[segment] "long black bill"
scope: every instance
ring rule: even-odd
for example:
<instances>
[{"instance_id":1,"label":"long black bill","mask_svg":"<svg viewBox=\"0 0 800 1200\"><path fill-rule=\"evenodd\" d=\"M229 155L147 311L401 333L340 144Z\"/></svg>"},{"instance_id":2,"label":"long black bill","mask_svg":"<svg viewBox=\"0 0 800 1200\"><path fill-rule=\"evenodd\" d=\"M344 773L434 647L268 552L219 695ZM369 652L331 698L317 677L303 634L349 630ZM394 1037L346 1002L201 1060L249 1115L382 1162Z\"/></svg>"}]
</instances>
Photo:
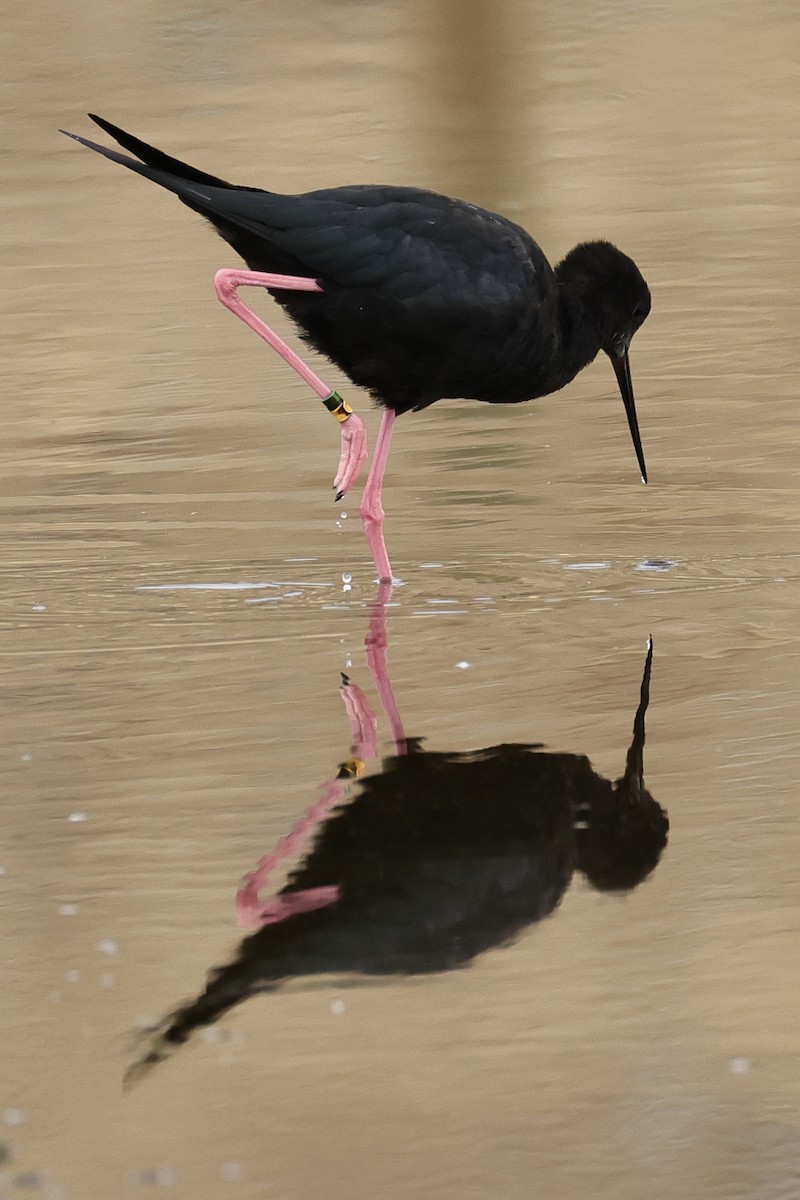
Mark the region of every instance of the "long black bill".
<instances>
[{"instance_id":1,"label":"long black bill","mask_svg":"<svg viewBox=\"0 0 800 1200\"><path fill-rule=\"evenodd\" d=\"M643 483L647 484L647 472L643 452L635 406L631 375L629 363L628 350L626 346L620 354L613 353L609 355L616 375L623 401L631 435L637 457Z\"/></svg>"}]
</instances>

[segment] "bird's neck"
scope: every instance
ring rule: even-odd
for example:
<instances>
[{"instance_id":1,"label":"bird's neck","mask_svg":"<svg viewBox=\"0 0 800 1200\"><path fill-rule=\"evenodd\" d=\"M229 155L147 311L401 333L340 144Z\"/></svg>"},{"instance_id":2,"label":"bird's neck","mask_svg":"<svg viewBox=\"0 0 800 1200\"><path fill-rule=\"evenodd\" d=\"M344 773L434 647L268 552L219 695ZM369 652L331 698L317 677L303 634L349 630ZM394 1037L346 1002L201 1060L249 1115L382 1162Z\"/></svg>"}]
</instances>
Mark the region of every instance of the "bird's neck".
<instances>
[{"instance_id":1,"label":"bird's neck","mask_svg":"<svg viewBox=\"0 0 800 1200\"><path fill-rule=\"evenodd\" d=\"M586 303L579 290L559 280L559 297L560 313L559 326L561 335L560 360L563 378L558 386L562 387L571 380L586 366L593 361L602 346L603 334L592 310Z\"/></svg>"},{"instance_id":2,"label":"bird's neck","mask_svg":"<svg viewBox=\"0 0 800 1200\"><path fill-rule=\"evenodd\" d=\"M502 388L506 402L533 398L559 391L596 357L603 340L592 318L592 312L577 289L558 280L549 295L547 305L532 308L530 321L518 342L504 354L505 372ZM497 378L494 369L486 380L485 393L472 391L477 398L492 399L497 391Z\"/></svg>"}]
</instances>

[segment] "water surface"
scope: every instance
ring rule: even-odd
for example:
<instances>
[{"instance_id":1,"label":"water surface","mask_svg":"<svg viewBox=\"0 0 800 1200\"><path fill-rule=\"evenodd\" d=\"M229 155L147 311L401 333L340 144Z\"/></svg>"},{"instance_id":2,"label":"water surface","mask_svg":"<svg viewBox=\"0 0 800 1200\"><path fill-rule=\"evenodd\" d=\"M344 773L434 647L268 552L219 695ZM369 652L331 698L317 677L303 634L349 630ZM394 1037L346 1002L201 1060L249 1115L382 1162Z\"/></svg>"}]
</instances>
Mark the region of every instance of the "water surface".
<instances>
[{"instance_id":1,"label":"water surface","mask_svg":"<svg viewBox=\"0 0 800 1200\"><path fill-rule=\"evenodd\" d=\"M43 7L9 13L4 42L6 176L0 199L6 394L2 448L4 817L0 885L4 956L0 1195L109 1200L166 1190L175 1197L412 1197L787 1198L799 1189L797 733L800 711L797 413L797 13L790 3L678 5L189 3ZM352 747L339 672L361 687L381 722L369 772L394 748L363 650L376 589L353 498L332 505L337 430L303 386L216 302L210 280L232 253L175 200L57 137L58 125L86 133L88 108L220 176L288 191L361 180L418 183L498 208L529 228L554 260L579 239L607 236L638 260L653 292L654 312L633 343L632 366L651 485L641 487L612 372L599 361L560 395L507 411L452 401L400 422L386 485L387 540L401 584L387 612L389 674L406 733L440 753L535 741L563 755L587 755L604 779L622 774L648 634L656 643L644 774L670 818L670 841L654 874L625 897L597 893L576 877L555 914L461 970L377 981L328 976L250 999L123 1093L122 1082L152 1024L193 995L239 945L234 896L242 876L290 830ZM366 400L325 367L330 377L377 429Z\"/></svg>"}]
</instances>

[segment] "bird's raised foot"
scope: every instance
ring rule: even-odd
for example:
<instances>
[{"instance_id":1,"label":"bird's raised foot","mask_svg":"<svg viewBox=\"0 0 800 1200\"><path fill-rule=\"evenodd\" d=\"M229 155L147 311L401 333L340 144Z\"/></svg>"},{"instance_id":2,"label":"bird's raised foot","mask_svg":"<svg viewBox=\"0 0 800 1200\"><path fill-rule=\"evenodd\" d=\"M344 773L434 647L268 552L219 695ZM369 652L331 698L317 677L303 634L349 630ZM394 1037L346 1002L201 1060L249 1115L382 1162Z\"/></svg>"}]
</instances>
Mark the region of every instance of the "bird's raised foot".
<instances>
[{"instance_id":1,"label":"bird's raised foot","mask_svg":"<svg viewBox=\"0 0 800 1200\"><path fill-rule=\"evenodd\" d=\"M335 500L339 502L356 480L367 457L367 438L365 425L357 414L351 413L341 424L341 454L333 486L336 493Z\"/></svg>"}]
</instances>

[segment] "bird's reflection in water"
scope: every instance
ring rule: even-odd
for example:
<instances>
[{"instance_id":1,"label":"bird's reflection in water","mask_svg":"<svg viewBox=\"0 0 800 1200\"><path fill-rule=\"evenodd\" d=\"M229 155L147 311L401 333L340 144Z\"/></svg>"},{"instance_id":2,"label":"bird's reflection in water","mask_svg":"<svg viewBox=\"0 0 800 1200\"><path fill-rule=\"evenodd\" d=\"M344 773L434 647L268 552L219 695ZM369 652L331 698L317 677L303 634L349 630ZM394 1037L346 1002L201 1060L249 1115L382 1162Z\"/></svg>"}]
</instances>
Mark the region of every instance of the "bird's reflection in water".
<instances>
[{"instance_id":1,"label":"bird's reflection in water","mask_svg":"<svg viewBox=\"0 0 800 1200\"><path fill-rule=\"evenodd\" d=\"M153 1035L148 1051L128 1072L129 1082L166 1057L172 1049L251 995L276 989L285 980L332 974L407 975L445 971L464 966L487 949L507 944L557 908L576 870L600 890L626 891L639 885L656 866L667 841L668 817L643 785L643 755L652 655L649 644L625 772L615 783L598 775L585 755L547 752L540 745L506 744L464 753L428 753L417 740L404 739L385 673L385 638L380 638L383 605L374 609L368 648L369 662L396 736L396 754L384 761L381 773L363 778L350 799L351 780L374 743L376 723L361 691L345 678L342 691L350 720L354 755L323 788L321 799L272 854L247 876L238 897L240 922L260 928L242 941L232 962L214 970L203 993L171 1014ZM284 887L268 901L259 899L259 891L275 868L313 832L315 839Z\"/></svg>"}]
</instances>

